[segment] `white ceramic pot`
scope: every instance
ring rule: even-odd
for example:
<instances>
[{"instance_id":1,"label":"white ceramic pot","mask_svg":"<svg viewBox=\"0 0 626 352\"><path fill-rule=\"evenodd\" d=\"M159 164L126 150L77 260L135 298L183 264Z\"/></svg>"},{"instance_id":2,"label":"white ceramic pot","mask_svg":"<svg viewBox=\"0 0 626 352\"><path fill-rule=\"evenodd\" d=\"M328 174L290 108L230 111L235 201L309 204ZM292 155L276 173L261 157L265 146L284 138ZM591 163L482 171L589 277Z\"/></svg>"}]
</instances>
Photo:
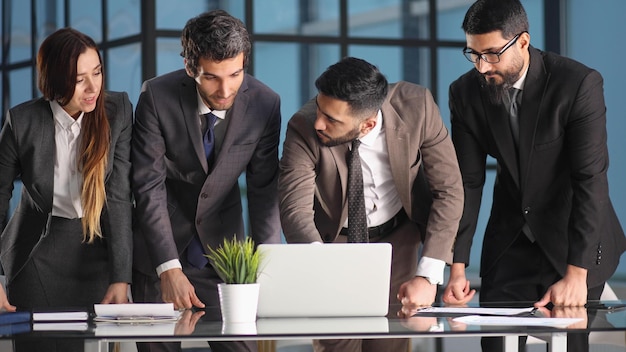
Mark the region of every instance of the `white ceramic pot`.
<instances>
[{"instance_id":1,"label":"white ceramic pot","mask_svg":"<svg viewBox=\"0 0 626 352\"><path fill-rule=\"evenodd\" d=\"M243 323L256 321L259 292L259 283L249 284L230 284L220 283L218 287L222 320L229 323Z\"/></svg>"}]
</instances>

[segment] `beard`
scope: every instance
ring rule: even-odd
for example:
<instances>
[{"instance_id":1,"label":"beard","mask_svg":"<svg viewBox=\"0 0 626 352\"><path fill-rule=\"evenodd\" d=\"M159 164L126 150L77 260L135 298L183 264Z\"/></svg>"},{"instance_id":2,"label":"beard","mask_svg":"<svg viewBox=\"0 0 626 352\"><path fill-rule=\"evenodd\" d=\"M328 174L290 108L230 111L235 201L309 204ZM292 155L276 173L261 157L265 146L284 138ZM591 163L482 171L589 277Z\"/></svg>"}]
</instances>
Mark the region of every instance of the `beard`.
<instances>
[{"instance_id":1,"label":"beard","mask_svg":"<svg viewBox=\"0 0 626 352\"><path fill-rule=\"evenodd\" d=\"M361 134L358 126L357 125L354 129L339 137L333 138L325 134L321 131L316 131L328 139L325 141L318 136L320 143L327 147L331 147L339 145L350 142L357 138Z\"/></svg>"},{"instance_id":2,"label":"beard","mask_svg":"<svg viewBox=\"0 0 626 352\"><path fill-rule=\"evenodd\" d=\"M510 68L505 71L491 71L484 73L481 77L487 89L490 102L495 105L500 104L504 101L504 95L507 94L507 90L519 79L524 66L524 62L521 56L517 56L512 61ZM496 75L501 77L501 81L498 82L495 77L487 78L486 75Z\"/></svg>"}]
</instances>

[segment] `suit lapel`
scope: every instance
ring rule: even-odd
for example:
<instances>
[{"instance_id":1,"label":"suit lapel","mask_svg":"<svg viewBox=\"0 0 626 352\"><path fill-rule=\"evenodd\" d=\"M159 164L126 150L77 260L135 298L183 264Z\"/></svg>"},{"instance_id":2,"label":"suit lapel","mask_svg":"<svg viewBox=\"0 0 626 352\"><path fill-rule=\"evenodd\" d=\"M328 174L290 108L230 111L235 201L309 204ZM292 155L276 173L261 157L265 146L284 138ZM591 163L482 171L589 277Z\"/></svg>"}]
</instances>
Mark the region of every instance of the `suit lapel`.
<instances>
[{"instance_id":1,"label":"suit lapel","mask_svg":"<svg viewBox=\"0 0 626 352\"><path fill-rule=\"evenodd\" d=\"M546 86L550 76L544 71L543 62L540 53L535 49L531 47L529 50L530 54L530 65L524 87L522 97L519 123L520 127L519 150L521 178L521 189L523 189L528 171L528 163L532 156L536 128L539 120L539 114Z\"/></svg>"},{"instance_id":2,"label":"suit lapel","mask_svg":"<svg viewBox=\"0 0 626 352\"><path fill-rule=\"evenodd\" d=\"M347 216L347 195L348 173L347 156L350 152L349 143L345 143L337 146L329 147L321 146L321 148L328 148L334 160L337 170L337 174L339 175L339 179L341 190L341 205L342 213L341 221L342 226ZM322 185L326 184L330 187L335 184L332 180L325 180ZM321 204L330 211L334 211L332 208L332 204ZM326 191L330 194L332 191L332 187ZM319 197L319 199L326 199L326 197ZM332 197L327 198L332 200Z\"/></svg>"},{"instance_id":3,"label":"suit lapel","mask_svg":"<svg viewBox=\"0 0 626 352\"><path fill-rule=\"evenodd\" d=\"M227 112L226 117L227 125L220 151L228 151L241 134L246 134L246 118L253 118L248 116L249 95L247 93L248 88L247 85L247 75L243 81L232 106ZM226 153L225 152L221 152L216 154L213 168L215 169L218 165L222 163Z\"/></svg>"},{"instance_id":4,"label":"suit lapel","mask_svg":"<svg viewBox=\"0 0 626 352\"><path fill-rule=\"evenodd\" d=\"M202 138L202 134L199 123L198 101L195 81L186 76L181 80L180 91L179 95L180 99L181 109L183 113L182 117L186 126L188 132L189 138L205 172L208 172L208 166L204 150Z\"/></svg>"},{"instance_id":5,"label":"suit lapel","mask_svg":"<svg viewBox=\"0 0 626 352\"><path fill-rule=\"evenodd\" d=\"M517 159L517 151L512 136L508 114L502 104L497 105L492 103L489 99L489 93L484 85L481 88L481 97L486 117L492 134L492 138L497 146L497 150L500 150L501 156L497 162L504 165L510 172L513 179L519 188L519 169Z\"/></svg>"},{"instance_id":6,"label":"suit lapel","mask_svg":"<svg viewBox=\"0 0 626 352\"><path fill-rule=\"evenodd\" d=\"M409 135L406 127L400 116L387 99L381 108L383 119L383 127L385 132L386 142L388 150L389 160L392 175L401 200L402 204L410 204L411 182L409 179L410 175L408 169L409 164L406 162L409 158L408 152L410 147L409 142Z\"/></svg>"},{"instance_id":7,"label":"suit lapel","mask_svg":"<svg viewBox=\"0 0 626 352\"><path fill-rule=\"evenodd\" d=\"M37 188L41 189L43 203L46 207L45 211L50 212L52 209L53 203L54 181L54 164L56 148L55 133L55 124L53 114L48 102L47 101L44 105L45 112L42 119L41 138L40 142L41 144L40 148L41 154L38 160L42 160L42 169L41 177L36 180L41 185Z\"/></svg>"}]
</instances>

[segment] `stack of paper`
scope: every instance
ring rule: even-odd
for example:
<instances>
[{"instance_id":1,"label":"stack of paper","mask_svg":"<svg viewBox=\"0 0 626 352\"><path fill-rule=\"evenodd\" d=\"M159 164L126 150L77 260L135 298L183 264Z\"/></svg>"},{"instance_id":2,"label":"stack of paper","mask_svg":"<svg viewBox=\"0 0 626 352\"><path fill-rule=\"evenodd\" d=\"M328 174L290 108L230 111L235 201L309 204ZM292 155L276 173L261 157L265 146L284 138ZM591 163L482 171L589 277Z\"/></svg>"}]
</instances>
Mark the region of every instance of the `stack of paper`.
<instances>
[{"instance_id":1,"label":"stack of paper","mask_svg":"<svg viewBox=\"0 0 626 352\"><path fill-rule=\"evenodd\" d=\"M486 308L464 307L430 307L418 310L417 314L445 314L462 315L455 318L453 320L461 323L475 325L523 326L545 326L563 328L582 320L581 318L550 318L535 316L537 309L532 307L524 308Z\"/></svg>"},{"instance_id":2,"label":"stack of paper","mask_svg":"<svg viewBox=\"0 0 626 352\"><path fill-rule=\"evenodd\" d=\"M38 312L33 312L32 316L33 322L33 331L86 331L88 328L89 313L85 311L40 311Z\"/></svg>"}]
</instances>

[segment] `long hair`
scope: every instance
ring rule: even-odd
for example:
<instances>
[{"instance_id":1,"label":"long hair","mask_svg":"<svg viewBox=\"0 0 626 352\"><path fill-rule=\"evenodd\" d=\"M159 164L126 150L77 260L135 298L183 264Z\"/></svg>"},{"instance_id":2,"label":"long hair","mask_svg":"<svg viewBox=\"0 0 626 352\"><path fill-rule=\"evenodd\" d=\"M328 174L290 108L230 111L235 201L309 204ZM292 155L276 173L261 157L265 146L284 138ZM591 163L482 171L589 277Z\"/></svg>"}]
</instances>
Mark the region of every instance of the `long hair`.
<instances>
[{"instance_id":1,"label":"long hair","mask_svg":"<svg viewBox=\"0 0 626 352\"><path fill-rule=\"evenodd\" d=\"M106 202L106 195L104 179L110 145L110 126L106 115L104 89L104 75L103 83L97 98L95 109L91 112L86 112L83 118L81 129L81 141L78 158L80 171L82 172L83 182L81 193L81 200L83 208L82 226L83 230L83 240L91 244L96 238L102 238L101 221L101 214ZM98 49L92 38L80 32L70 28L62 28L53 33L42 42L37 57L37 67L39 75L38 86L45 99L57 101L61 106L67 105L74 95L77 77L77 67L78 57L89 49L95 49L102 64L102 60Z\"/></svg>"}]
</instances>

